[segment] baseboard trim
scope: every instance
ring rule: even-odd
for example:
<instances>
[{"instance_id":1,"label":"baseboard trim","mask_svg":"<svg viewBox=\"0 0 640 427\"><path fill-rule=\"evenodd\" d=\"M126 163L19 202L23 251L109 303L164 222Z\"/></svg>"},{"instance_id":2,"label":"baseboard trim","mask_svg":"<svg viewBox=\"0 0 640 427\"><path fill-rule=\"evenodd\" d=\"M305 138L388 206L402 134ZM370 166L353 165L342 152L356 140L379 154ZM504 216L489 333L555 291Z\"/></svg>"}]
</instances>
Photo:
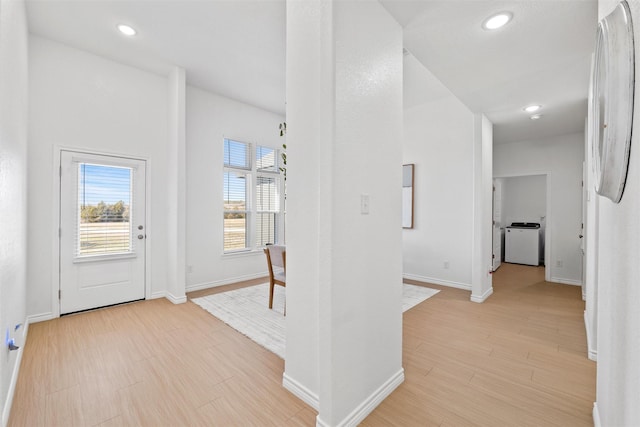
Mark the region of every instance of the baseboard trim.
<instances>
[{"instance_id":1,"label":"baseboard trim","mask_svg":"<svg viewBox=\"0 0 640 427\"><path fill-rule=\"evenodd\" d=\"M307 388L292 378L285 372L283 375L283 387L317 411L319 410L319 399L318 395Z\"/></svg>"},{"instance_id":2,"label":"baseboard trim","mask_svg":"<svg viewBox=\"0 0 640 427\"><path fill-rule=\"evenodd\" d=\"M154 299L165 298L174 304L179 304L186 303L187 299L186 295L180 296L179 297L174 295L169 292L165 291L159 291L151 294L151 299Z\"/></svg>"},{"instance_id":3,"label":"baseboard trim","mask_svg":"<svg viewBox=\"0 0 640 427\"><path fill-rule=\"evenodd\" d=\"M597 402L595 402L594 401L592 414L594 423L594 427L602 427L602 423L601 422L597 404Z\"/></svg>"},{"instance_id":4,"label":"baseboard trim","mask_svg":"<svg viewBox=\"0 0 640 427\"><path fill-rule=\"evenodd\" d=\"M24 324L24 329L21 344L17 355L15 364L7 392L7 394L2 413L2 426L6 427L8 424L12 405L22 360L23 353L27 338L29 326L29 317L26 317Z\"/></svg>"},{"instance_id":5,"label":"baseboard trim","mask_svg":"<svg viewBox=\"0 0 640 427\"><path fill-rule=\"evenodd\" d=\"M483 303L487 298L493 294L493 289L491 286L490 288L486 290L483 294L479 296L475 295L472 294L470 298L471 301L477 303Z\"/></svg>"},{"instance_id":6,"label":"baseboard trim","mask_svg":"<svg viewBox=\"0 0 640 427\"><path fill-rule=\"evenodd\" d=\"M186 295L176 296L171 293L167 292L166 298L174 304L182 304L187 302L187 298Z\"/></svg>"},{"instance_id":7,"label":"baseboard trim","mask_svg":"<svg viewBox=\"0 0 640 427\"><path fill-rule=\"evenodd\" d=\"M56 318L52 312L47 312L49 313L42 313L40 314L27 316L27 323L30 324L46 321Z\"/></svg>"},{"instance_id":8,"label":"baseboard trim","mask_svg":"<svg viewBox=\"0 0 640 427\"><path fill-rule=\"evenodd\" d=\"M411 274L403 274L403 279L414 280L424 282L427 284L431 283L432 284L444 286L466 290L471 291L471 285L463 283L441 279Z\"/></svg>"},{"instance_id":9,"label":"baseboard trim","mask_svg":"<svg viewBox=\"0 0 640 427\"><path fill-rule=\"evenodd\" d=\"M352 411L349 415L336 425L336 427L350 427L359 425L366 417L404 381L404 369L400 367L400 370L393 375L386 381L366 399ZM316 420L316 426L319 427L332 427L322 420L319 414Z\"/></svg>"},{"instance_id":10,"label":"baseboard trim","mask_svg":"<svg viewBox=\"0 0 640 427\"><path fill-rule=\"evenodd\" d=\"M268 272L262 272L260 273L250 274L241 276L237 276L232 278L219 280L215 281L196 284L186 286L186 292L190 292L202 290L226 285L232 284L244 281L256 279L261 278L265 278L265 281L268 282Z\"/></svg>"},{"instance_id":11,"label":"baseboard trim","mask_svg":"<svg viewBox=\"0 0 640 427\"><path fill-rule=\"evenodd\" d=\"M593 343L591 333L589 317L587 310L584 310L584 318L586 334L588 350L588 358L593 361L597 361L597 350L593 347Z\"/></svg>"},{"instance_id":12,"label":"baseboard trim","mask_svg":"<svg viewBox=\"0 0 640 427\"><path fill-rule=\"evenodd\" d=\"M551 277L549 281L553 283L563 284L575 286L581 286L583 285L582 281L578 280L570 279L565 279L561 278Z\"/></svg>"}]
</instances>

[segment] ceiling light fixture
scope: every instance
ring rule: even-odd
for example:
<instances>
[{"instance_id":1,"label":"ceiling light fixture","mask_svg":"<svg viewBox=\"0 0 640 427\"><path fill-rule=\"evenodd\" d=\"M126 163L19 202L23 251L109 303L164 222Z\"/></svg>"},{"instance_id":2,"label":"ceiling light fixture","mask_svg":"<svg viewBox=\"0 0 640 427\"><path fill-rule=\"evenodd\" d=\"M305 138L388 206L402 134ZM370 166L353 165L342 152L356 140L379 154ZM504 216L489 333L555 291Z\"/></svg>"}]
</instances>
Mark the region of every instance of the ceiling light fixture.
<instances>
[{"instance_id":1,"label":"ceiling light fixture","mask_svg":"<svg viewBox=\"0 0 640 427\"><path fill-rule=\"evenodd\" d=\"M537 114L530 116L530 119L533 120L537 120L541 118L543 116L540 114Z\"/></svg>"},{"instance_id":2,"label":"ceiling light fixture","mask_svg":"<svg viewBox=\"0 0 640 427\"><path fill-rule=\"evenodd\" d=\"M134 36L138 33L135 29L128 25L124 24L119 24L118 26L117 24L117 29L123 34L127 36Z\"/></svg>"},{"instance_id":3,"label":"ceiling light fixture","mask_svg":"<svg viewBox=\"0 0 640 427\"><path fill-rule=\"evenodd\" d=\"M531 105L524 108L523 109L525 112L532 113L537 111L541 109L542 106L540 105Z\"/></svg>"},{"instance_id":4,"label":"ceiling light fixture","mask_svg":"<svg viewBox=\"0 0 640 427\"><path fill-rule=\"evenodd\" d=\"M510 12L504 11L506 12L501 12L494 15L488 18L483 22L482 27L486 30L495 30L500 28L507 24L513 18L513 14Z\"/></svg>"}]
</instances>

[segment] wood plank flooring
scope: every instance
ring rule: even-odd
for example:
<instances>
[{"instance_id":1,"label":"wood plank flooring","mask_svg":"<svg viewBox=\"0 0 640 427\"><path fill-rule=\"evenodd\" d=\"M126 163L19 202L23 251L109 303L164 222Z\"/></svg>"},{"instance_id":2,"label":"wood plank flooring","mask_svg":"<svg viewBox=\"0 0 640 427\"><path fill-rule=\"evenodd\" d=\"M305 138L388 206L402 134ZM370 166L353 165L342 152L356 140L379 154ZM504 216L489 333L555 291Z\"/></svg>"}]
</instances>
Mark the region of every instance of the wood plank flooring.
<instances>
[{"instance_id":1,"label":"wood plank flooring","mask_svg":"<svg viewBox=\"0 0 640 427\"><path fill-rule=\"evenodd\" d=\"M31 325L8 426L188 426L314 426L316 412L281 387L284 361L236 332L191 302L176 306L162 299L134 303L65 317ZM595 397L595 362L588 361L580 287L544 283L544 269L504 264L494 276L494 294L483 304L470 303L468 291L432 286L443 291L404 314L403 359L406 381L361 424L370 426L592 426L591 408ZM192 294L189 298L230 289L224 287ZM263 280L231 286L254 284Z\"/></svg>"},{"instance_id":2,"label":"wood plank flooring","mask_svg":"<svg viewBox=\"0 0 640 427\"><path fill-rule=\"evenodd\" d=\"M595 398L596 364L588 359L583 314L584 307L580 287L544 282L544 268L503 264L494 275L494 293L484 304L469 303L469 292L446 288L437 295L404 314L403 357L406 381L364 421L363 426L388 426L395 425L432 426L593 426L592 409Z\"/></svg>"}]
</instances>

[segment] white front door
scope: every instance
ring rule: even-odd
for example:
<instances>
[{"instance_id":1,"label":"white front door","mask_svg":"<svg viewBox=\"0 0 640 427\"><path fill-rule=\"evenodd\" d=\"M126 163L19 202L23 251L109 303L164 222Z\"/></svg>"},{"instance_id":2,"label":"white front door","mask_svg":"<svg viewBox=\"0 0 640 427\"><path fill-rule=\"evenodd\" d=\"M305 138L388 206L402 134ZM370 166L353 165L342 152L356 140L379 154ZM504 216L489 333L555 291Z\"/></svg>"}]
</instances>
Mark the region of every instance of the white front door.
<instances>
[{"instance_id":1,"label":"white front door","mask_svg":"<svg viewBox=\"0 0 640 427\"><path fill-rule=\"evenodd\" d=\"M62 150L60 161L60 314L68 313L141 299L145 298L145 241L146 237L145 210L145 161L112 156L98 155Z\"/></svg>"}]
</instances>

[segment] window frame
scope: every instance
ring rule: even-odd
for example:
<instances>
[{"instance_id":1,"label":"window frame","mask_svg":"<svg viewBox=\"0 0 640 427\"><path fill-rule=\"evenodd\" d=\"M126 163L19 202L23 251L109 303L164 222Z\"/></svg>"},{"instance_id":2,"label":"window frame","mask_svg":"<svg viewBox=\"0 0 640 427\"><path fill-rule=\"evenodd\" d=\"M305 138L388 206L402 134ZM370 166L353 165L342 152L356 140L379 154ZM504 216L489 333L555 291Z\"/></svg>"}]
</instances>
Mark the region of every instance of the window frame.
<instances>
[{"instance_id":1,"label":"window frame","mask_svg":"<svg viewBox=\"0 0 640 427\"><path fill-rule=\"evenodd\" d=\"M280 160L281 152L279 148L229 137L223 137L223 149L227 141L244 144L248 148L247 160L248 164L246 168L242 167L227 165L226 160L223 155L223 234L222 245L223 255L245 254L256 252L261 252L266 245L258 245L257 218L260 213L275 213L275 242L268 243L278 244L284 241L284 180L280 168ZM246 181L245 211L238 211L225 209L225 196L224 175L229 172L244 174ZM226 214L240 212L245 214L245 248L225 249L225 226L224 222ZM265 210L257 211L257 185L259 177L275 178L277 183L277 211ZM274 151L274 160L275 164L274 171L258 170L257 151L259 146Z\"/></svg>"}]
</instances>

